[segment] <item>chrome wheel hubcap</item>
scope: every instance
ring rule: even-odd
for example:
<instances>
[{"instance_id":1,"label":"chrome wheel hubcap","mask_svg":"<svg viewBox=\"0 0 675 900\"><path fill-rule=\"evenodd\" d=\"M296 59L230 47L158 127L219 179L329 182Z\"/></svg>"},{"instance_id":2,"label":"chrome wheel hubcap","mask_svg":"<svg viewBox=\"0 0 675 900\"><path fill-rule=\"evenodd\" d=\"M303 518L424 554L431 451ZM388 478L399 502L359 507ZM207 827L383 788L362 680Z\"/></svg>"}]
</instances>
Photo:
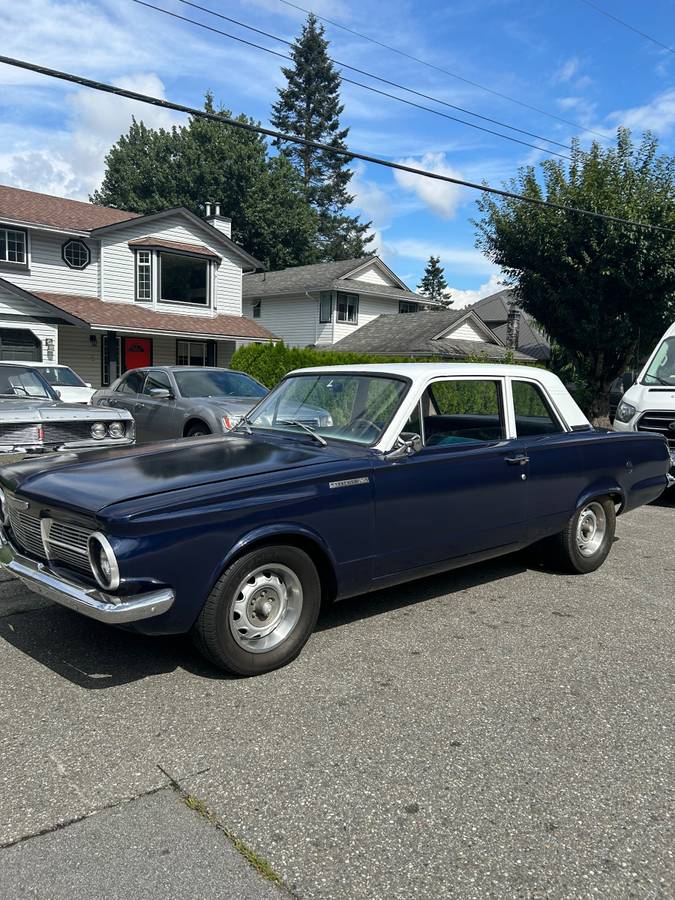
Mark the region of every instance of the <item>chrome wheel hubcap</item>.
<instances>
[{"instance_id":1,"label":"chrome wheel hubcap","mask_svg":"<svg viewBox=\"0 0 675 900\"><path fill-rule=\"evenodd\" d=\"M229 621L231 632L236 642L245 650L256 653L267 652L273 649L289 636L297 624L302 610L303 594L301 583L297 576L290 568L278 563L256 568L238 586L233 603L230 608Z\"/></svg>"},{"instance_id":2,"label":"chrome wheel hubcap","mask_svg":"<svg viewBox=\"0 0 675 900\"><path fill-rule=\"evenodd\" d=\"M590 557L598 551L603 543L606 532L606 517L604 509L599 503L593 502L584 508L579 515L576 533L576 540L579 551L584 557Z\"/></svg>"}]
</instances>

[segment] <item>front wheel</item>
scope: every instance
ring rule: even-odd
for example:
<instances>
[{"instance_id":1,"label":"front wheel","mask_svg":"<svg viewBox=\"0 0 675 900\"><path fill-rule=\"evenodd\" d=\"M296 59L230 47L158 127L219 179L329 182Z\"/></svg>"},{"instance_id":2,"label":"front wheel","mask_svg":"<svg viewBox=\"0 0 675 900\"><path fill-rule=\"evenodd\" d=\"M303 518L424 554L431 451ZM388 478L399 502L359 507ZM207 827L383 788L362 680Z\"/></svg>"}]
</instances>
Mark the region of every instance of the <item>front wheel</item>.
<instances>
[{"instance_id":1,"label":"front wheel","mask_svg":"<svg viewBox=\"0 0 675 900\"><path fill-rule=\"evenodd\" d=\"M308 555L297 547L274 545L254 550L234 562L223 574L212 590L192 630L193 639L200 652L216 666L239 675L257 675L285 665L297 656L313 631L321 605L321 587L316 568Z\"/></svg>"},{"instance_id":2,"label":"front wheel","mask_svg":"<svg viewBox=\"0 0 675 900\"><path fill-rule=\"evenodd\" d=\"M555 554L560 565L565 571L582 574L593 572L602 565L609 554L615 533L616 514L613 501L606 497L589 501L577 510L561 533L553 539Z\"/></svg>"},{"instance_id":3,"label":"front wheel","mask_svg":"<svg viewBox=\"0 0 675 900\"><path fill-rule=\"evenodd\" d=\"M205 436L211 434L211 432L208 427L204 424L199 423L192 426L188 429L185 436L188 437L198 437Z\"/></svg>"}]
</instances>

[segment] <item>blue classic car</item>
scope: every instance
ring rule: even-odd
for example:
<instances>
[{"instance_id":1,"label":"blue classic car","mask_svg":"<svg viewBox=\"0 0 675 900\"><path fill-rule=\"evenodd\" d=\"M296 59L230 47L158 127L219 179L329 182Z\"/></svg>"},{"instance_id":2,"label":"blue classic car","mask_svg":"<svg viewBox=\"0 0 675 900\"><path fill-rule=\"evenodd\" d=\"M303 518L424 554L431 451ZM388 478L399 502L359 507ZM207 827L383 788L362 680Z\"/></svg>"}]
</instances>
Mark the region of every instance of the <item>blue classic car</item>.
<instances>
[{"instance_id":1,"label":"blue classic car","mask_svg":"<svg viewBox=\"0 0 675 900\"><path fill-rule=\"evenodd\" d=\"M668 484L669 453L663 436L644 433L621 434L594 430L556 376L544 370L519 366L403 364L306 369L290 373L230 434L19 463L1 470L2 564L35 591L88 616L150 634L191 632L201 652L218 667L240 674L255 675L286 664L298 654L314 628L321 602L341 599L537 544L566 571L583 574L599 568L611 550L617 514L656 499ZM330 414L320 421L311 417L317 407Z\"/></svg>"}]
</instances>

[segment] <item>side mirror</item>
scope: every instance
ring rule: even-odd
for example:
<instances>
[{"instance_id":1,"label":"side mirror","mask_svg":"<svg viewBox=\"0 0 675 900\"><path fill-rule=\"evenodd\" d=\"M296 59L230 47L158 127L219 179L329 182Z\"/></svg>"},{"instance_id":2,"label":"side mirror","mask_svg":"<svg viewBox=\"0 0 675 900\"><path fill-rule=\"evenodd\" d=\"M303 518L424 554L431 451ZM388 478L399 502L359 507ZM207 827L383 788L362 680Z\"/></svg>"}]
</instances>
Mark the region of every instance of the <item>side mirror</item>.
<instances>
[{"instance_id":1,"label":"side mirror","mask_svg":"<svg viewBox=\"0 0 675 900\"><path fill-rule=\"evenodd\" d=\"M169 389L163 388L151 388L149 392L149 396L153 399L158 400L167 400L173 398L173 394Z\"/></svg>"},{"instance_id":2,"label":"side mirror","mask_svg":"<svg viewBox=\"0 0 675 900\"><path fill-rule=\"evenodd\" d=\"M54 392L59 400L61 399L61 393L58 389L54 388Z\"/></svg>"},{"instance_id":3,"label":"side mirror","mask_svg":"<svg viewBox=\"0 0 675 900\"><path fill-rule=\"evenodd\" d=\"M394 447L386 456L390 459L398 459L410 456L420 451L423 447L423 443L421 438L418 434L414 434L407 438L399 437Z\"/></svg>"},{"instance_id":4,"label":"side mirror","mask_svg":"<svg viewBox=\"0 0 675 900\"><path fill-rule=\"evenodd\" d=\"M92 386L93 385L89 382L85 382L85 386L88 388L91 388Z\"/></svg>"}]
</instances>

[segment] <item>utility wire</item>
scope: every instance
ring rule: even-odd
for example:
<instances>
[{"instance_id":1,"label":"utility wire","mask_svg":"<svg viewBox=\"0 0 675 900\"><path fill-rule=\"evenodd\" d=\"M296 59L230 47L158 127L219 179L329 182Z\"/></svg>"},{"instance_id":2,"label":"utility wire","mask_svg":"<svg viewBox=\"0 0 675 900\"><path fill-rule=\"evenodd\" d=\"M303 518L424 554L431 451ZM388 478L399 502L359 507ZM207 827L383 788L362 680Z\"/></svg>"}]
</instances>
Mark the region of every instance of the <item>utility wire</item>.
<instances>
[{"instance_id":1,"label":"utility wire","mask_svg":"<svg viewBox=\"0 0 675 900\"><path fill-rule=\"evenodd\" d=\"M348 33L386 49L410 60L453 78L468 85L542 115L607 141L606 135L583 126L578 123L564 118L548 111L469 79L463 76L435 64L423 58L414 55L376 39L317 13L312 10L287 0L279 0L281 4L307 14L312 13L316 18Z\"/></svg>"},{"instance_id":2,"label":"utility wire","mask_svg":"<svg viewBox=\"0 0 675 900\"><path fill-rule=\"evenodd\" d=\"M675 228L620 217L592 210L564 205L550 201L519 194L485 184L476 183L345 148L341 148L298 136L285 133L259 125L156 97L81 76L53 69L28 61L0 55L0 63L110 94L196 117L210 120L229 127L269 137L277 140L301 145L342 157L348 161L354 159L442 182L470 188L484 193L531 204L537 206L634 227L675 234Z\"/></svg>"},{"instance_id":3,"label":"utility wire","mask_svg":"<svg viewBox=\"0 0 675 900\"><path fill-rule=\"evenodd\" d=\"M581 0L582 3L594 9L601 14L619 24L629 30L648 40L663 49L671 53L675 54L675 49L665 44L648 34L642 31L608 11L604 9L591 0Z\"/></svg>"},{"instance_id":4,"label":"utility wire","mask_svg":"<svg viewBox=\"0 0 675 900\"><path fill-rule=\"evenodd\" d=\"M332 62L341 67L373 79L387 85L469 115L487 122L554 145L571 152L569 145L520 128L427 94L343 62L332 57ZM220 19L284 44L289 47L293 47L293 42L211 9L190 0L178 0L182 4L199 10ZM373 88L356 82L349 82L368 89ZM405 102L404 98L394 97L400 101ZM428 111L435 112L425 107L418 107ZM202 24L191 20L187 20L197 24ZM384 96L394 96L385 93Z\"/></svg>"}]
</instances>

